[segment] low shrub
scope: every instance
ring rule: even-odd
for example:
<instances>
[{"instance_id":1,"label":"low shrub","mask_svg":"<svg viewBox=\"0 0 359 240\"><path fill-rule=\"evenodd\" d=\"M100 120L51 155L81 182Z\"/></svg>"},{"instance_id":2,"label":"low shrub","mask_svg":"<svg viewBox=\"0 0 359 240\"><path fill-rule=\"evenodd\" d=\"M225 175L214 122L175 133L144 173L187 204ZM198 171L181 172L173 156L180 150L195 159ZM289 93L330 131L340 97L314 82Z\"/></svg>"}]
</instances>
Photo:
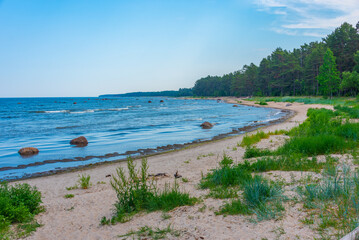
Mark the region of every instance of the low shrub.
<instances>
[{"instance_id":1,"label":"low shrub","mask_svg":"<svg viewBox=\"0 0 359 240\"><path fill-rule=\"evenodd\" d=\"M17 223L21 224L26 223L33 221L35 215L44 210L39 206L42 202L41 198L41 194L36 187L32 187L27 184L16 184L13 186L11 186L6 183L0 183L0 233L5 233L9 230L10 224Z\"/></svg>"},{"instance_id":2,"label":"low shrub","mask_svg":"<svg viewBox=\"0 0 359 240\"><path fill-rule=\"evenodd\" d=\"M129 157L127 164L129 172L127 177L123 168L117 168L117 176L112 176L111 185L116 192L118 201L115 203L116 211L116 215L112 218L111 223L128 221L132 215L142 211L147 211L149 212L159 210L168 211L176 207L186 205L192 205L197 202L197 198L190 197L188 193L184 193L180 191L177 182L172 186L166 185L164 191L159 191L154 181L148 180L147 170L148 170L147 160L143 159L140 171L136 171L134 161ZM108 223L109 221L105 218L100 221L103 223Z\"/></svg>"}]
</instances>

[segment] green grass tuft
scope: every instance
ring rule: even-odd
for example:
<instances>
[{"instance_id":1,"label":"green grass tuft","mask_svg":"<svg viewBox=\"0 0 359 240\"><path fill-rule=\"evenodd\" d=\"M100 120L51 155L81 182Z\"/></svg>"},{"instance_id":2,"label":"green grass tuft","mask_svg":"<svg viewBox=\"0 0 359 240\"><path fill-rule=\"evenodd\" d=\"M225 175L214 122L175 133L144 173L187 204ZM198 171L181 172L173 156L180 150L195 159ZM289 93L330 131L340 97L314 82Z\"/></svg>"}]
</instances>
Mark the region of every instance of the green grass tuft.
<instances>
[{"instance_id":1,"label":"green grass tuft","mask_svg":"<svg viewBox=\"0 0 359 240\"><path fill-rule=\"evenodd\" d=\"M111 181L111 185L116 192L118 201L115 203L116 211L116 215L111 219L111 223L128 221L131 217L131 216L141 211L146 211L150 212L160 210L169 211L179 206L188 205L193 205L198 201L196 198L190 197L188 193L181 192L177 183L172 186L166 184L164 190L160 191L157 188L156 184L152 181L147 181L147 173L148 167L146 158L142 160L141 170L136 171L134 161L129 157L127 164L129 172L127 177L124 172L124 168L117 168L117 176L114 176ZM100 223L110 223L105 217Z\"/></svg>"},{"instance_id":2,"label":"green grass tuft","mask_svg":"<svg viewBox=\"0 0 359 240\"><path fill-rule=\"evenodd\" d=\"M81 188L83 189L87 189L92 185L90 181L90 177L91 179L90 175L82 174L83 175L79 175L79 179L78 182Z\"/></svg>"}]
</instances>

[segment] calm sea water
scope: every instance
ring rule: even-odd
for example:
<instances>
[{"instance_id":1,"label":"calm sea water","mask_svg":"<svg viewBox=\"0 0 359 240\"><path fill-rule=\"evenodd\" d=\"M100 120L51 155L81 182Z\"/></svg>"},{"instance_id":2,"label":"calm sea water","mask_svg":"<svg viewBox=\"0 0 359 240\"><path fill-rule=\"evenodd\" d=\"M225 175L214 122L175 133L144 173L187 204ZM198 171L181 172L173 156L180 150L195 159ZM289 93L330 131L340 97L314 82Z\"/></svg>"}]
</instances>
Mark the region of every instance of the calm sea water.
<instances>
[{"instance_id":1,"label":"calm sea water","mask_svg":"<svg viewBox=\"0 0 359 240\"><path fill-rule=\"evenodd\" d=\"M106 158L96 157L91 157L86 160L79 158L89 156L102 156L106 154L115 152L122 154L128 151L135 151L139 149L154 148L171 144L183 144L198 140L208 140L218 135L252 124L256 121L268 121L280 118L285 114L279 110L275 109L240 106L236 108L230 104L209 100L191 100L167 98L111 98L106 100L102 98L22 98L0 99L0 180L18 178L41 172L50 171L124 158L126 156L118 156ZM27 158L23 158L18 154L18 150L23 147L35 147L40 150L40 154ZM70 140L81 135L85 136L90 143L85 147L74 147L69 144ZM202 129L198 126L206 120L216 125L211 129ZM51 161L50 160L64 160L66 161ZM149 99L153 103L148 103Z\"/></svg>"}]
</instances>

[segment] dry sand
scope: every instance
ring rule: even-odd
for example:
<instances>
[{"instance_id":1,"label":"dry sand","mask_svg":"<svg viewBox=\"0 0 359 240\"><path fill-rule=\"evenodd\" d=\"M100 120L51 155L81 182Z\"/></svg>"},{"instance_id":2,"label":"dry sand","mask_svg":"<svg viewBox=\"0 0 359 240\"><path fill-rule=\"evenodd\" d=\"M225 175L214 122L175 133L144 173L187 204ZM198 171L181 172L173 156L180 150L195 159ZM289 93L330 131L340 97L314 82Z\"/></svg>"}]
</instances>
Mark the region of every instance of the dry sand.
<instances>
[{"instance_id":1,"label":"dry sand","mask_svg":"<svg viewBox=\"0 0 359 240\"><path fill-rule=\"evenodd\" d=\"M43 225L27 239L118 239L118 235L127 233L131 230L136 230L145 225L164 228L170 225L181 232L179 239L294 239L312 239L316 236L314 232L298 220L305 215L300 204L293 206L285 204L286 210L283 218L276 220L270 220L253 223L245 216L218 216L213 213L227 200L207 198L197 205L180 207L168 212L171 218L164 220L161 212L137 214L131 221L108 226L101 226L100 221L103 216L110 218L113 213L113 205L116 201L116 194L109 184L110 178L105 175L114 174L117 167L127 167L125 162L102 165L89 169L20 181L36 185L43 195L43 202L46 212L40 214L35 218ZM244 148L237 147L237 143L241 141L243 134L233 137L192 147L191 148L150 157L148 158L149 172L153 174L163 172L169 173L170 177L160 179L157 184L162 187L166 182L173 183L174 179L173 174L177 171L190 181L186 183L179 181L180 187L195 197L204 197L209 191L197 189L198 184L201 178L201 173L206 173L211 169L216 168L224 153L232 157L236 163L243 161ZM332 109L332 106L318 105L306 105L294 102L291 106L286 106L287 103L269 103L268 107L294 110L296 115L284 122L263 128L264 131L273 131L281 129L290 129L306 119L306 113L309 108L319 108L323 107ZM75 185L79 175L85 173L91 176L92 187L86 190L78 189L69 191L64 188ZM267 176L289 180L294 178L298 179L308 174L297 172L277 172L266 173ZM274 148L283 143L283 139L274 137L269 141L261 142L259 148ZM238 99L226 98L227 102L237 104ZM70 193L74 194L75 198L65 199L64 196ZM255 105L254 103L242 100L242 104ZM202 206L206 206L205 211L198 211ZM136 160L138 167L141 160Z\"/></svg>"}]
</instances>

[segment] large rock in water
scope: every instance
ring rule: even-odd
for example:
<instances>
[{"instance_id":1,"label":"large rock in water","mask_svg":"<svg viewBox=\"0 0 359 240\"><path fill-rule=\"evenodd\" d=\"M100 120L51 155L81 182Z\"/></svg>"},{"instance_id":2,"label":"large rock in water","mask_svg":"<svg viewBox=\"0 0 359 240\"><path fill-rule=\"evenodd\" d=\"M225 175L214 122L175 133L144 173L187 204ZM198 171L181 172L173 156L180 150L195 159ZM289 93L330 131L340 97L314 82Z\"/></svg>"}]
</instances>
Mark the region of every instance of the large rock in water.
<instances>
[{"instance_id":1,"label":"large rock in water","mask_svg":"<svg viewBox=\"0 0 359 240\"><path fill-rule=\"evenodd\" d=\"M77 138L71 140L70 143L72 145L82 146L86 146L88 145L88 141L87 140L84 136L81 136Z\"/></svg>"},{"instance_id":2,"label":"large rock in water","mask_svg":"<svg viewBox=\"0 0 359 240\"><path fill-rule=\"evenodd\" d=\"M20 149L18 152L19 154L23 156L27 156L34 155L39 153L39 150L37 148L31 147L27 147Z\"/></svg>"},{"instance_id":3,"label":"large rock in water","mask_svg":"<svg viewBox=\"0 0 359 240\"><path fill-rule=\"evenodd\" d=\"M200 126L204 129L209 129L213 127L213 125L209 122L203 122Z\"/></svg>"}]
</instances>

